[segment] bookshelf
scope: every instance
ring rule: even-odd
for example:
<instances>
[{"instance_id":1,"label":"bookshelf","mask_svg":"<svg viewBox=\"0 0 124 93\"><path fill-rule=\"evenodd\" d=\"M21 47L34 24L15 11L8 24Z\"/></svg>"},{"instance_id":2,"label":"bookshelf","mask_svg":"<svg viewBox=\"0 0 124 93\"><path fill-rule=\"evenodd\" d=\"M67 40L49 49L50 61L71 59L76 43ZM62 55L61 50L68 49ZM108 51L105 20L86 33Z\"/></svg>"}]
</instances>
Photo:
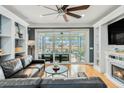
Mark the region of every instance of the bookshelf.
<instances>
[{"instance_id":1,"label":"bookshelf","mask_svg":"<svg viewBox=\"0 0 124 93\"><path fill-rule=\"evenodd\" d=\"M25 27L22 25L16 22L15 23L15 56L21 56L26 54L26 46L25 48L26 44L26 27Z\"/></svg>"},{"instance_id":2,"label":"bookshelf","mask_svg":"<svg viewBox=\"0 0 124 93\"><path fill-rule=\"evenodd\" d=\"M24 26L18 22L14 22L16 21L12 19L5 16L1 14L0 15L0 62L5 61L16 58L16 56L26 55L27 53L27 39L28 41L27 36L27 26Z\"/></svg>"},{"instance_id":3,"label":"bookshelf","mask_svg":"<svg viewBox=\"0 0 124 93\"><path fill-rule=\"evenodd\" d=\"M11 58L11 56L10 56L12 52L12 43L11 32L11 28L12 22L10 18L9 20L9 18L2 15L0 15L0 56L1 60L7 60Z\"/></svg>"}]
</instances>

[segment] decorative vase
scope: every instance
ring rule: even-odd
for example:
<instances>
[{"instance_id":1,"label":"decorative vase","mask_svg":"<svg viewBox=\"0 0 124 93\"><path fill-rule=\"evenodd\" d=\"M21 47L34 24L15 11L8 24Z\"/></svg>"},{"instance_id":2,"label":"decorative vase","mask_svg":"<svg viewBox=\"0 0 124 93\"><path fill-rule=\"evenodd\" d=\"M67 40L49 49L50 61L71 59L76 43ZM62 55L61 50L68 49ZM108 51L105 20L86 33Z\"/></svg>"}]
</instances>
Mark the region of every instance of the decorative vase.
<instances>
[{"instance_id":1,"label":"decorative vase","mask_svg":"<svg viewBox=\"0 0 124 93\"><path fill-rule=\"evenodd\" d=\"M20 33L18 34L19 38L23 38L23 34Z\"/></svg>"},{"instance_id":2,"label":"decorative vase","mask_svg":"<svg viewBox=\"0 0 124 93\"><path fill-rule=\"evenodd\" d=\"M53 67L53 69L56 73L60 68L58 67Z\"/></svg>"}]
</instances>

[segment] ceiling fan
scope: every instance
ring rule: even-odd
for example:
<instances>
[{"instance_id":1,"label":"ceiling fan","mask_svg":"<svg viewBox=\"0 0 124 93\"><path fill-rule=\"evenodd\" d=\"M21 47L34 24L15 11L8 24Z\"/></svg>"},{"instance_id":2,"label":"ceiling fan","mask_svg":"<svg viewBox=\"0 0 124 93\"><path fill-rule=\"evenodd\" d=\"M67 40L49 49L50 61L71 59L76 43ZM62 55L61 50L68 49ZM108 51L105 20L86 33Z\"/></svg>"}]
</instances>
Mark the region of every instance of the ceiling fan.
<instances>
[{"instance_id":1,"label":"ceiling fan","mask_svg":"<svg viewBox=\"0 0 124 93\"><path fill-rule=\"evenodd\" d=\"M63 5L59 6L61 5L56 5L56 9L50 8L51 7L43 6L43 7L54 11L54 12L47 14L41 15L43 16L47 16L57 14L57 16L63 16L64 19L67 23L69 21L67 17L67 15L71 16L75 18L81 18L81 16L77 14L73 13L70 12L81 10L85 10L91 5L83 5L69 8L68 9L69 5Z\"/></svg>"}]
</instances>

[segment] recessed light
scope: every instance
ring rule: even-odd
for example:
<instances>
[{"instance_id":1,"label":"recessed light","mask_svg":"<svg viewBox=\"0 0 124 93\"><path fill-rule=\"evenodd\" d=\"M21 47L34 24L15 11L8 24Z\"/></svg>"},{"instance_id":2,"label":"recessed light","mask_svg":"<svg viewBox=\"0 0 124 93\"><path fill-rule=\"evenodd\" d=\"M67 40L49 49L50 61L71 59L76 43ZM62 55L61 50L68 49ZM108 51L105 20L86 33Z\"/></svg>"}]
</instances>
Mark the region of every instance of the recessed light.
<instances>
[{"instance_id":1,"label":"recessed light","mask_svg":"<svg viewBox=\"0 0 124 93\"><path fill-rule=\"evenodd\" d=\"M43 15L40 15L40 17L43 17Z\"/></svg>"},{"instance_id":2,"label":"recessed light","mask_svg":"<svg viewBox=\"0 0 124 93\"><path fill-rule=\"evenodd\" d=\"M81 16L84 17L86 15L82 14Z\"/></svg>"}]
</instances>

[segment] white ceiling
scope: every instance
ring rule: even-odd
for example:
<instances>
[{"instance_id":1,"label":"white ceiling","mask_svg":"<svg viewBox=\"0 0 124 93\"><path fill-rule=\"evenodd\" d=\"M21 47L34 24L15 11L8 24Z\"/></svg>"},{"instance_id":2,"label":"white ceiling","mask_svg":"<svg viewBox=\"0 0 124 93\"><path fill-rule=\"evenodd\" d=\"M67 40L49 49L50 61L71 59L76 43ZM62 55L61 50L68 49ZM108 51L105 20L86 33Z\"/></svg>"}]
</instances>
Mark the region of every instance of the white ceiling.
<instances>
[{"instance_id":1,"label":"white ceiling","mask_svg":"<svg viewBox=\"0 0 124 93\"><path fill-rule=\"evenodd\" d=\"M90 5L90 6L87 10L83 10L74 12L72 12L80 15L84 14L85 16L81 18L77 19L70 16L67 16L69 20L69 22L65 22L62 16L57 17L57 14L55 14L53 15L40 17L40 15L46 14L54 12L55 11L42 7L44 6L32 5L5 5L4 7L16 14L16 15L20 17L24 20L28 22L30 25L33 24L37 25L38 24L48 24L46 23L52 24L67 23L67 24L71 23L75 23L82 24L87 25L85 24L91 25L93 24L114 10L120 6L116 5ZM56 6L52 5L48 5L46 6L54 9L56 9ZM69 7L75 7L71 5L70 5Z\"/></svg>"}]
</instances>

